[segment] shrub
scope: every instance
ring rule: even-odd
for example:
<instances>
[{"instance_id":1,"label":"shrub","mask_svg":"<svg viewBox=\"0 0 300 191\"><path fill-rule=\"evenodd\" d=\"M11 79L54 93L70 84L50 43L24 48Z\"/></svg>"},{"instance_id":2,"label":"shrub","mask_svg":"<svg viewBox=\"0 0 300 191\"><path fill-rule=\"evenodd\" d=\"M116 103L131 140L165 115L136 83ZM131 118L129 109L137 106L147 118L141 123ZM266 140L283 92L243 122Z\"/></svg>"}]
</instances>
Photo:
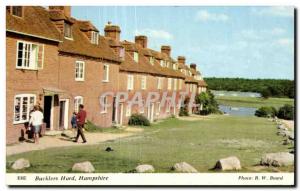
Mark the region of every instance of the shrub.
<instances>
[{"instance_id":1,"label":"shrub","mask_svg":"<svg viewBox=\"0 0 300 191\"><path fill-rule=\"evenodd\" d=\"M132 126L136 125L149 126L150 126L150 121L144 116L140 114L133 114L129 119L128 125L134 125Z\"/></svg>"},{"instance_id":2,"label":"shrub","mask_svg":"<svg viewBox=\"0 0 300 191\"><path fill-rule=\"evenodd\" d=\"M102 128L98 126L97 126L90 121L88 120L86 124L84 125L84 129L89 132L97 132L102 131Z\"/></svg>"},{"instance_id":3,"label":"shrub","mask_svg":"<svg viewBox=\"0 0 300 191\"><path fill-rule=\"evenodd\" d=\"M282 119L293 120L294 118L294 107L291 105L285 104L287 105L285 105L279 109L277 117Z\"/></svg>"},{"instance_id":4,"label":"shrub","mask_svg":"<svg viewBox=\"0 0 300 191\"><path fill-rule=\"evenodd\" d=\"M275 117L277 115L277 111L276 108L272 107L260 107L259 109L255 111L255 116L262 117Z\"/></svg>"},{"instance_id":5,"label":"shrub","mask_svg":"<svg viewBox=\"0 0 300 191\"><path fill-rule=\"evenodd\" d=\"M217 101L215 99L214 95L208 90L207 92L203 92L196 96L195 101L197 104L202 105L202 110L200 110L199 114L203 115L207 115L212 113L216 113L217 114L222 113L219 110Z\"/></svg>"}]
</instances>

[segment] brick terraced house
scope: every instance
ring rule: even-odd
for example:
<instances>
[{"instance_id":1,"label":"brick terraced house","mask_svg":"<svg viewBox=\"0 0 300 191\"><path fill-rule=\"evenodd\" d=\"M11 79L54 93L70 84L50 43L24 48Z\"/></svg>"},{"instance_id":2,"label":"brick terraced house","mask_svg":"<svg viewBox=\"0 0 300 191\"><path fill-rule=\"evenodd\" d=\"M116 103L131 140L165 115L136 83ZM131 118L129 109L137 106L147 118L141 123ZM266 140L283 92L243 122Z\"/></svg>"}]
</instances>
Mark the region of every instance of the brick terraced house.
<instances>
[{"instance_id":1,"label":"brick terraced house","mask_svg":"<svg viewBox=\"0 0 300 191\"><path fill-rule=\"evenodd\" d=\"M100 35L99 30L89 21L79 20L71 17L71 7L65 6L51 6L47 8L35 6L7 6L6 11L6 113L7 111L6 126L7 144L15 143L24 136L29 120L29 114L34 104L40 105L43 111L47 130L60 130L70 128L70 118L73 111L77 111L79 104L84 104L88 114L88 120L101 127L109 127L115 124L122 125L126 124L133 113L140 113L144 115L151 121L179 114L179 107L175 107L170 103L162 104L164 91L170 97L175 95L177 102L180 98L179 92L185 91L189 94L205 92L207 86L195 64L187 66L184 57L180 55L176 61L171 56L171 46L162 46L160 52L147 48L148 40L146 36L135 36L135 43L120 39L121 30L119 26L108 23L104 30L104 36ZM130 101L138 93L145 104L149 92L157 92L159 96L156 101L147 106L131 105L126 101L116 102L116 92L126 92ZM113 105L111 107L100 107L100 102ZM108 95L103 96L103 92L110 92L112 96Z\"/></svg>"}]
</instances>

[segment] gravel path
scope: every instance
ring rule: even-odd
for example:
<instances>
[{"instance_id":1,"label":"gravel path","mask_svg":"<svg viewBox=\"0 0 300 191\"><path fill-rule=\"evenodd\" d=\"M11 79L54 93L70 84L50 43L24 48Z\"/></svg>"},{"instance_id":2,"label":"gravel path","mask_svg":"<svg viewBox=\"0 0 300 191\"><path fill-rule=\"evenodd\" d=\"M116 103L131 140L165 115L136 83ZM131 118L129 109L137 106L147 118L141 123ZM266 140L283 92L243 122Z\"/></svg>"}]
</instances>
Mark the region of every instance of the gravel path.
<instances>
[{"instance_id":1,"label":"gravel path","mask_svg":"<svg viewBox=\"0 0 300 191\"><path fill-rule=\"evenodd\" d=\"M78 143L74 143L70 137L68 137L73 135L71 131L66 132L67 136L55 135L57 136L45 136L41 138L39 144L35 144L30 141L27 141L6 147L6 156L30 151L47 149L48 148L61 147L70 146L74 146L91 145L111 140L114 140L130 136L136 134L132 128L128 128L129 131L124 133L91 133L85 132L85 136L87 140L87 143L83 144L80 136Z\"/></svg>"}]
</instances>

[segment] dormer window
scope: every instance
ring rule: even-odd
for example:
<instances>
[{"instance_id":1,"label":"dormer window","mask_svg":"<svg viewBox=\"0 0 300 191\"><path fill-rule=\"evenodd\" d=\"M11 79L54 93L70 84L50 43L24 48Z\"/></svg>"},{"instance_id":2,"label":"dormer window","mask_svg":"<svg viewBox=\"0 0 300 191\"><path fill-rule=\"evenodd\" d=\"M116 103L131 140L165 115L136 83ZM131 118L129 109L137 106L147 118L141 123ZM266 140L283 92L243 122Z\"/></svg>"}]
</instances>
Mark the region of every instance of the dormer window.
<instances>
[{"instance_id":1,"label":"dormer window","mask_svg":"<svg viewBox=\"0 0 300 191\"><path fill-rule=\"evenodd\" d=\"M161 67L166 67L166 61L162 60L160 62Z\"/></svg>"},{"instance_id":2,"label":"dormer window","mask_svg":"<svg viewBox=\"0 0 300 191\"><path fill-rule=\"evenodd\" d=\"M139 57L138 53L136 52L134 52L133 55L134 60L137 64L138 63Z\"/></svg>"},{"instance_id":3,"label":"dormer window","mask_svg":"<svg viewBox=\"0 0 300 191\"><path fill-rule=\"evenodd\" d=\"M22 6L12 6L12 15L20 17L24 16L23 15L23 10Z\"/></svg>"},{"instance_id":4,"label":"dormer window","mask_svg":"<svg viewBox=\"0 0 300 191\"><path fill-rule=\"evenodd\" d=\"M91 34L91 42L92 44L96 44L97 46L98 42L98 36L99 38L98 32L92 31Z\"/></svg>"},{"instance_id":5,"label":"dormer window","mask_svg":"<svg viewBox=\"0 0 300 191\"><path fill-rule=\"evenodd\" d=\"M125 48L124 47L120 47L119 57L120 57L123 61L125 57Z\"/></svg>"},{"instance_id":6,"label":"dormer window","mask_svg":"<svg viewBox=\"0 0 300 191\"><path fill-rule=\"evenodd\" d=\"M177 70L177 64L174 63L173 66L173 70Z\"/></svg>"},{"instance_id":7,"label":"dormer window","mask_svg":"<svg viewBox=\"0 0 300 191\"><path fill-rule=\"evenodd\" d=\"M64 25L64 37L72 39L72 29L70 24L65 22Z\"/></svg>"},{"instance_id":8,"label":"dormer window","mask_svg":"<svg viewBox=\"0 0 300 191\"><path fill-rule=\"evenodd\" d=\"M153 65L154 65L155 58L153 57L148 58L150 59L150 64Z\"/></svg>"}]
</instances>

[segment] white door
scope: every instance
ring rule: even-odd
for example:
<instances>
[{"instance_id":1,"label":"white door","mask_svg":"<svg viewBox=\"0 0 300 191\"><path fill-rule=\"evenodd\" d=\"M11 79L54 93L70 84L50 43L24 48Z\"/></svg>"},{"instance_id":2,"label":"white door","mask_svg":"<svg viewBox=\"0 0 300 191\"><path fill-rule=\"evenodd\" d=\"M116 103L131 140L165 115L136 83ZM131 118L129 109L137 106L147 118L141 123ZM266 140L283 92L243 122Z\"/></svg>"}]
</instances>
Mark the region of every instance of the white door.
<instances>
[{"instance_id":1,"label":"white door","mask_svg":"<svg viewBox=\"0 0 300 191\"><path fill-rule=\"evenodd\" d=\"M67 99L60 99L59 103L60 103L59 123L59 127L64 129L68 129L69 123L69 118L68 114L69 106L69 100Z\"/></svg>"}]
</instances>

